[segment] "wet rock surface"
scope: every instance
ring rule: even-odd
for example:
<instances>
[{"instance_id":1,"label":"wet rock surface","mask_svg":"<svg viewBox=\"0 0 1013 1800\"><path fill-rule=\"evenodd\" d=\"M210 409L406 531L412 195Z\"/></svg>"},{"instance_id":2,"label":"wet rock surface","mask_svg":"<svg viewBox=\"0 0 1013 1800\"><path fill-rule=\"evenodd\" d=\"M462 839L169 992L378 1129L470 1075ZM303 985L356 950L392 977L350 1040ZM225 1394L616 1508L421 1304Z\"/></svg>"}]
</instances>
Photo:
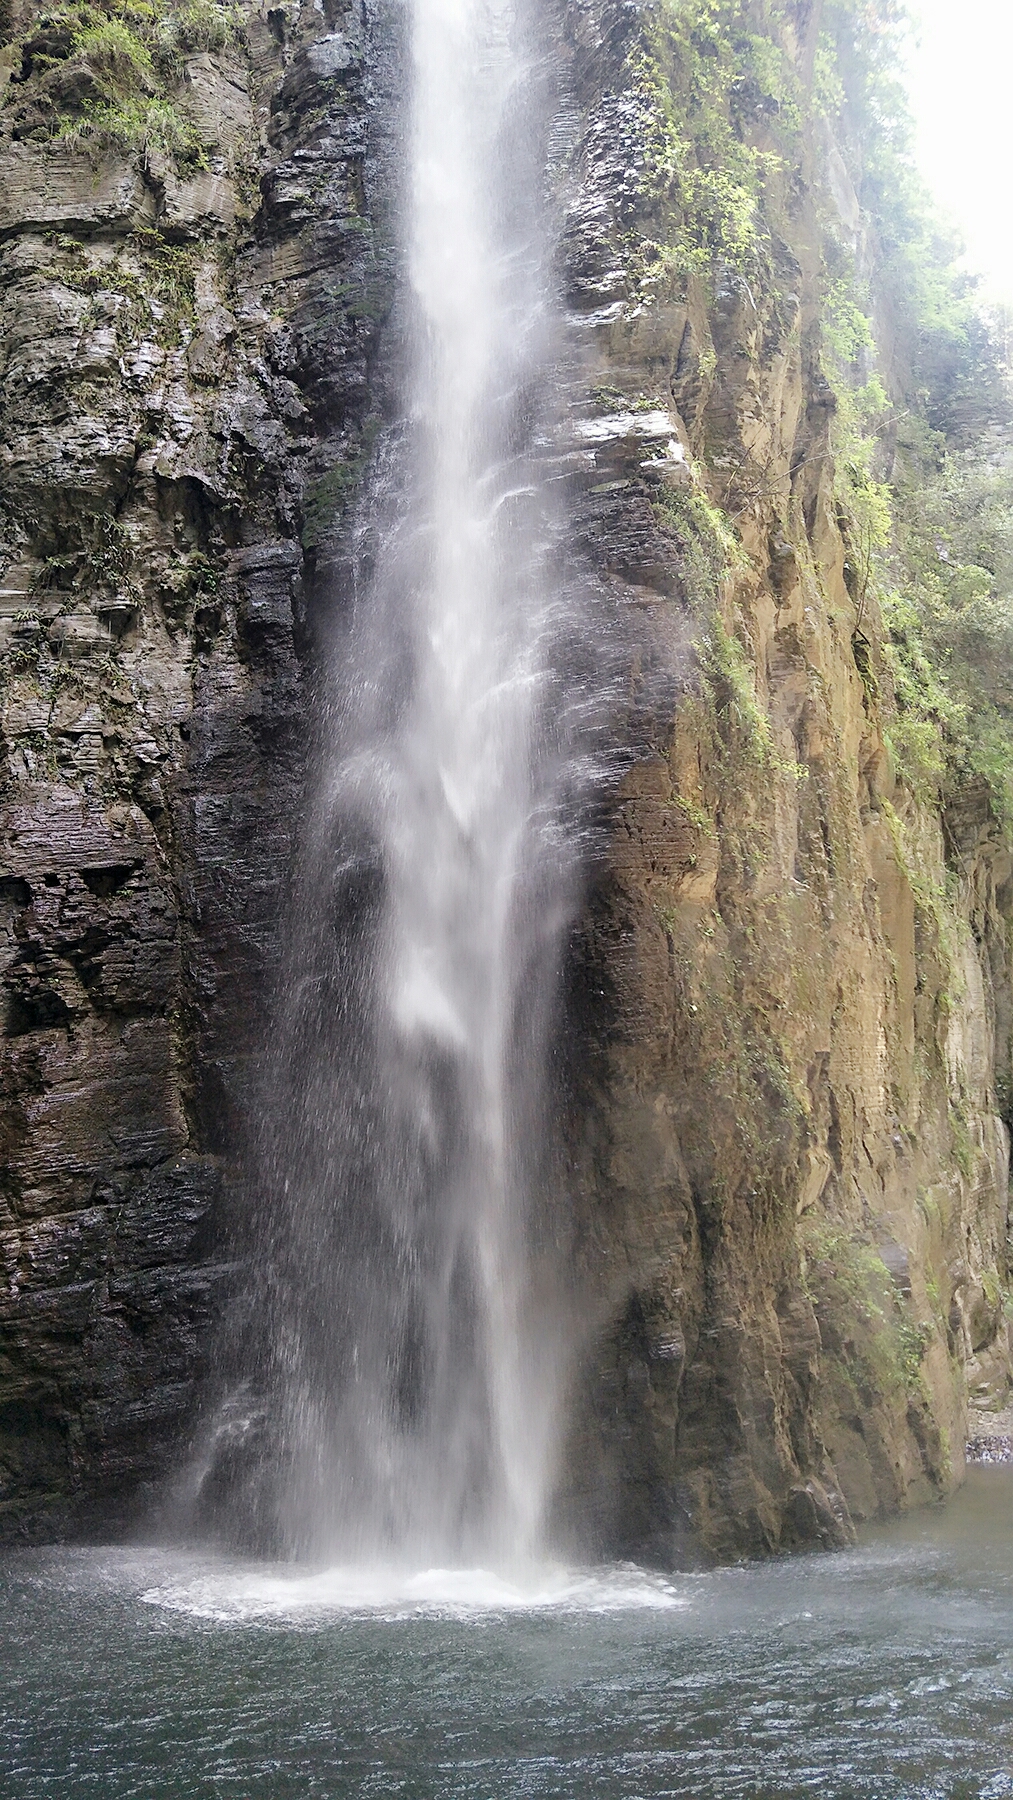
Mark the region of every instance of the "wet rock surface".
<instances>
[{"instance_id":1,"label":"wet rock surface","mask_svg":"<svg viewBox=\"0 0 1013 1800\"><path fill-rule=\"evenodd\" d=\"M1013 1408L1007 1407L1000 1411L991 1413L972 1412L969 1422L967 1448L967 1462L984 1465L1013 1463Z\"/></svg>"},{"instance_id":2,"label":"wet rock surface","mask_svg":"<svg viewBox=\"0 0 1013 1800\"><path fill-rule=\"evenodd\" d=\"M575 1255L594 1299L565 1478L565 1504L603 1548L667 1562L848 1541L854 1522L948 1492L962 1475L968 1394L1002 1396L1010 1379L1009 1323L1003 1309L1008 1223L1008 1132L999 1110L1010 1066L1009 855L981 794L966 793L958 820L921 813L897 781L884 736L889 696L874 608L856 598L847 527L834 500L830 429L835 403L820 362L821 283L840 212L823 137L791 150L792 180L765 200L773 232L765 273L644 281L659 229L656 197L640 178L651 104L640 72L656 48L635 12L590 5L568 10L572 76L581 122L565 183L564 284L588 379L578 441L592 459L575 501L575 545L626 631L627 690L610 730L632 759L611 803L609 840L571 953L566 1127L576 1215ZM797 8L767 26L797 71L812 65L816 13ZM701 564L701 506L714 505L740 547L716 577ZM958 846L962 881L952 937L931 904ZM748 141L773 151L768 118ZM766 721L756 738L746 716L754 700Z\"/></svg>"},{"instance_id":3,"label":"wet rock surface","mask_svg":"<svg viewBox=\"0 0 1013 1800\"><path fill-rule=\"evenodd\" d=\"M160 151L50 140L25 111L45 98L26 55L16 102L0 111L0 460L2 464L0 934L4 987L2 1063L4 1166L0 1198L0 1533L49 1535L115 1516L167 1468L186 1436L211 1328L221 1319L235 1237L228 1224L249 1200L235 1172L258 1104L256 1060L266 1040L301 798L307 729L304 659L318 571L338 524L368 402L367 370L379 314L377 259L362 179L368 109L362 13L312 12L306 21L251 4L240 37L188 56L177 87L179 112L201 147L198 169ZM33 9L16 4L5 20L16 45Z\"/></svg>"}]
</instances>

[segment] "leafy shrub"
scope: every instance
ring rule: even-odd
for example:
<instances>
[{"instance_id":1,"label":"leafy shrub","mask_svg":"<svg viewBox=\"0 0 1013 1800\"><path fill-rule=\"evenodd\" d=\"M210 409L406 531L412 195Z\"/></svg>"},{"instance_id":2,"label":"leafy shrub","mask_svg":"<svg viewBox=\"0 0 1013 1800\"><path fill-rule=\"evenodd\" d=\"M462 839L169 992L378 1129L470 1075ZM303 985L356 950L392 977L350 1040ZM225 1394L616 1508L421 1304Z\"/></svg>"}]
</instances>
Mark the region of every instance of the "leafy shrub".
<instances>
[{"instance_id":1,"label":"leafy shrub","mask_svg":"<svg viewBox=\"0 0 1013 1800\"><path fill-rule=\"evenodd\" d=\"M154 70L150 52L142 40L121 19L106 19L77 31L72 40L72 53L83 57L104 77L112 95L127 93L154 82Z\"/></svg>"},{"instance_id":2,"label":"leafy shrub","mask_svg":"<svg viewBox=\"0 0 1013 1800\"><path fill-rule=\"evenodd\" d=\"M922 758L943 797L971 780L986 783L996 817L1013 833L1013 436L996 431L975 448L946 452L935 470L898 481L896 548L889 566L898 586L884 600L898 700L898 728L922 745Z\"/></svg>"},{"instance_id":3,"label":"leafy shrub","mask_svg":"<svg viewBox=\"0 0 1013 1800\"><path fill-rule=\"evenodd\" d=\"M219 50L240 39L242 34L242 20L238 7L215 0L189 0L186 4L175 8L159 21L155 34L155 54L163 71L170 80L179 80L182 75L186 55L193 52Z\"/></svg>"}]
</instances>

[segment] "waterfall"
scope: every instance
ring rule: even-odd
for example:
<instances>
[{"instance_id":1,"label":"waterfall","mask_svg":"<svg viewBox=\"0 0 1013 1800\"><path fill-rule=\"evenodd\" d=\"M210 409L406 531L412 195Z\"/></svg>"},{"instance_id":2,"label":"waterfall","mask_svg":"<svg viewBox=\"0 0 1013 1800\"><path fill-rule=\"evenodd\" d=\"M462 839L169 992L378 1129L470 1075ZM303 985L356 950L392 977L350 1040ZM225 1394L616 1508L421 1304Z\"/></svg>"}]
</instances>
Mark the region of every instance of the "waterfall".
<instances>
[{"instance_id":1,"label":"waterfall","mask_svg":"<svg viewBox=\"0 0 1013 1800\"><path fill-rule=\"evenodd\" d=\"M279 1019L261 1249L268 1271L260 1308L270 1323L260 1374L273 1418L276 1469L258 1497L292 1547L363 1559L512 1562L537 1554L551 1482L560 1368L560 1302L534 1201L544 1173L544 1083L560 948L572 905L574 858L561 804L571 772L554 651L559 605L553 559L560 534L546 472L551 463L554 317L548 258L538 69L510 0L413 0L411 108L403 219L407 288L402 418L380 459L351 620L336 637L310 838L301 877L286 1004Z\"/></svg>"}]
</instances>

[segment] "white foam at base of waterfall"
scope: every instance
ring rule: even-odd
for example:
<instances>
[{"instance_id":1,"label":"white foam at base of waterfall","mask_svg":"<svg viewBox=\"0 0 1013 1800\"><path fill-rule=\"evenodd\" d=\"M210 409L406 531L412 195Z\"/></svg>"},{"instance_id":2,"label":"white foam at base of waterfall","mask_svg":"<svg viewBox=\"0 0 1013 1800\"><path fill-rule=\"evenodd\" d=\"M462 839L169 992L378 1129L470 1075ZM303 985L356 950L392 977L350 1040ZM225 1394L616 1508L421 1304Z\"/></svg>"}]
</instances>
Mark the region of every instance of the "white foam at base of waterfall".
<instances>
[{"instance_id":1,"label":"white foam at base of waterfall","mask_svg":"<svg viewBox=\"0 0 1013 1800\"><path fill-rule=\"evenodd\" d=\"M464 1618L515 1612L618 1612L643 1608L660 1609L682 1608L690 1603L686 1593L664 1577L631 1565L587 1571L547 1566L507 1575L480 1568L434 1568L411 1573L359 1566L333 1568L309 1573L254 1571L224 1568L153 1586L139 1596L145 1603L199 1618L221 1622L265 1621L294 1622L335 1614L392 1619L414 1616Z\"/></svg>"}]
</instances>

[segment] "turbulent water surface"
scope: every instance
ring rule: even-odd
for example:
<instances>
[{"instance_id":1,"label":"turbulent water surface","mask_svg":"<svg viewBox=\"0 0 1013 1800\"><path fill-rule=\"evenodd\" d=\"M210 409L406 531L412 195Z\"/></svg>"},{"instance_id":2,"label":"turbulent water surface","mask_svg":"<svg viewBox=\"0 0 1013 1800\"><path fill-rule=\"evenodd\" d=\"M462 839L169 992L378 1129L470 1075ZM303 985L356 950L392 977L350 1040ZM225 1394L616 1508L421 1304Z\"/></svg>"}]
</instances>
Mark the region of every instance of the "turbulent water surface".
<instances>
[{"instance_id":1,"label":"turbulent water surface","mask_svg":"<svg viewBox=\"0 0 1013 1800\"><path fill-rule=\"evenodd\" d=\"M0 1792L8 1799L300 1800L310 1796L410 1796L414 1800L506 1800L512 1796L717 1796L983 1800L1013 1795L1013 1470L977 1469L952 1506L873 1532L857 1551L670 1579L631 1569L578 1573L546 1569L515 1579L473 1571L375 1574L198 1560L177 1550L46 1550L8 1553L0 1568Z\"/></svg>"}]
</instances>

